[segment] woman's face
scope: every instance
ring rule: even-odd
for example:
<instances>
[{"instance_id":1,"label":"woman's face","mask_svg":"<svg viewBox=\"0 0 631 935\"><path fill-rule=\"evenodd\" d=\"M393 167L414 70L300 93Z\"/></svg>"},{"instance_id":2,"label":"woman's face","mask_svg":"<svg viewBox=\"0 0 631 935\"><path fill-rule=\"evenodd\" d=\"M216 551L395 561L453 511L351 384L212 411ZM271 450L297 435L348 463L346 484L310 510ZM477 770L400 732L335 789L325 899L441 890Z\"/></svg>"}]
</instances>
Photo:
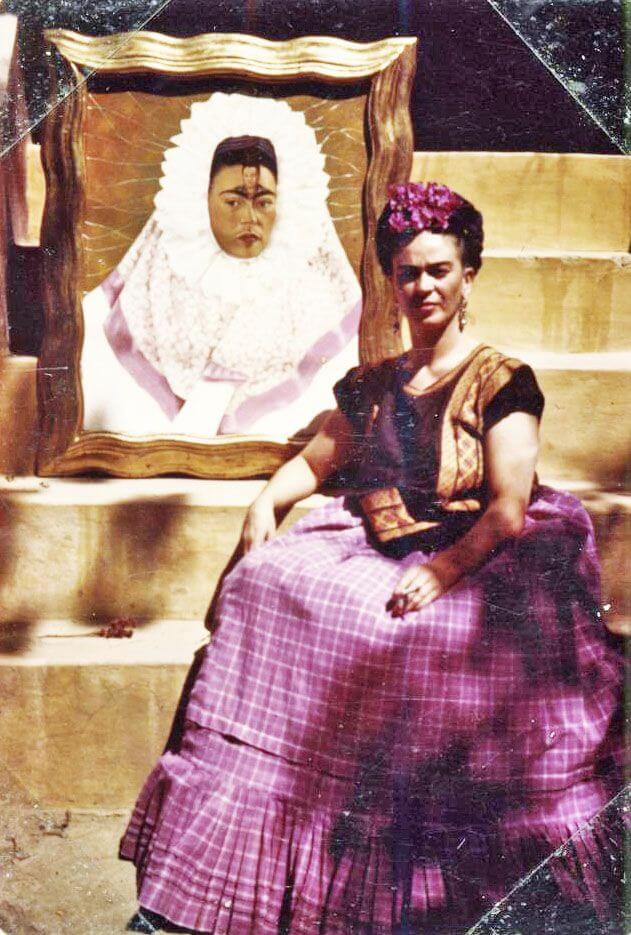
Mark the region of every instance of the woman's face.
<instances>
[{"instance_id":1,"label":"woman's face","mask_svg":"<svg viewBox=\"0 0 631 935\"><path fill-rule=\"evenodd\" d=\"M475 273L472 267L463 267L458 240L453 235L422 231L415 239L396 253L393 259L392 283L399 309L408 321L412 335L420 330L444 330L456 316L462 298L468 298Z\"/></svg>"},{"instance_id":2,"label":"woman's face","mask_svg":"<svg viewBox=\"0 0 631 935\"><path fill-rule=\"evenodd\" d=\"M272 172L265 166L256 167L236 165L221 167L214 176L208 193L208 205L211 228L219 246L228 254L241 258L252 258L258 256L268 244L276 217L276 181Z\"/></svg>"}]
</instances>

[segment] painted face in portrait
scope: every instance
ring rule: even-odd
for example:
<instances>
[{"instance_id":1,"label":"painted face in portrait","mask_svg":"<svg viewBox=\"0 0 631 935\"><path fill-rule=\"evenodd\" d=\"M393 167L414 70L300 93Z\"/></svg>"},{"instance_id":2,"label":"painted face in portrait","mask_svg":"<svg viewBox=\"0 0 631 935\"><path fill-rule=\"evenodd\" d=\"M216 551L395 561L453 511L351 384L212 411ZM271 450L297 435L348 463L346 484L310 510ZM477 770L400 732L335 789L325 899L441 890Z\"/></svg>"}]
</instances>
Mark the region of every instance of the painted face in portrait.
<instances>
[{"instance_id":1,"label":"painted face in portrait","mask_svg":"<svg viewBox=\"0 0 631 935\"><path fill-rule=\"evenodd\" d=\"M276 217L276 180L268 167L250 167L239 165L221 167L214 176L209 191L208 201L211 229L221 249L230 255L241 258L257 257L268 245Z\"/></svg>"},{"instance_id":2,"label":"painted face in portrait","mask_svg":"<svg viewBox=\"0 0 631 935\"><path fill-rule=\"evenodd\" d=\"M211 165L208 207L212 232L220 248L227 254L240 258L253 258L259 256L269 243L276 216L277 180L278 174L275 150L270 141L261 137L242 136L224 139L216 148Z\"/></svg>"}]
</instances>

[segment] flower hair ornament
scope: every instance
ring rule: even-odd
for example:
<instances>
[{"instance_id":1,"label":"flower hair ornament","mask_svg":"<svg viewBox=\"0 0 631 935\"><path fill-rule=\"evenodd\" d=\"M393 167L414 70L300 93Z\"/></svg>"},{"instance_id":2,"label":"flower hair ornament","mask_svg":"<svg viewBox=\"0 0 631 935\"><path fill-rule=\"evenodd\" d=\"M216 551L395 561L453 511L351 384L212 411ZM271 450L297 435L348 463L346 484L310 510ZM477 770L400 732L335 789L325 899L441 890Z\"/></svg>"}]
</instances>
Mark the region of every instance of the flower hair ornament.
<instances>
[{"instance_id":1,"label":"flower hair ornament","mask_svg":"<svg viewBox=\"0 0 631 935\"><path fill-rule=\"evenodd\" d=\"M388 190L388 206L389 210L388 225L393 232L400 233L411 231L421 232L426 230L440 232L447 230L451 216L455 210L465 204L465 200L447 186L432 182L424 183L409 182L390 186Z\"/></svg>"}]
</instances>

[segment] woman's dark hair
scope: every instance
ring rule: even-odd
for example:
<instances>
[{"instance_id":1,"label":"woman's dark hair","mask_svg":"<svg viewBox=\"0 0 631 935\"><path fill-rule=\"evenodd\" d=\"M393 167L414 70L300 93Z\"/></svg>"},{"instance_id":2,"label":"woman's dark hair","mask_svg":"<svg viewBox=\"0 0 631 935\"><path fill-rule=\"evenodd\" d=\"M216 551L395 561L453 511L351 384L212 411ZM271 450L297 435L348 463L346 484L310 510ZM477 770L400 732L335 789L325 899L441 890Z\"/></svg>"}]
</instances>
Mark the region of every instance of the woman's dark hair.
<instances>
[{"instance_id":1,"label":"woman's dark hair","mask_svg":"<svg viewBox=\"0 0 631 935\"><path fill-rule=\"evenodd\" d=\"M264 166L270 170L277 180L278 172L276 155L273 145L269 139L253 136L228 137L218 144L213 155L210 172L210 182L221 167L237 165L250 166Z\"/></svg>"},{"instance_id":2,"label":"woman's dark hair","mask_svg":"<svg viewBox=\"0 0 631 935\"><path fill-rule=\"evenodd\" d=\"M447 228L429 226L425 228L438 233L454 235L459 244L463 266L470 266L477 272L481 266L481 255L483 247L483 221L481 213L468 201L463 200L463 204L453 210L449 216ZM414 240L420 231L412 227L399 231L391 228L390 221L393 210L388 202L379 219L375 236L378 259L385 274L389 276L392 272L394 255L401 249Z\"/></svg>"}]
</instances>

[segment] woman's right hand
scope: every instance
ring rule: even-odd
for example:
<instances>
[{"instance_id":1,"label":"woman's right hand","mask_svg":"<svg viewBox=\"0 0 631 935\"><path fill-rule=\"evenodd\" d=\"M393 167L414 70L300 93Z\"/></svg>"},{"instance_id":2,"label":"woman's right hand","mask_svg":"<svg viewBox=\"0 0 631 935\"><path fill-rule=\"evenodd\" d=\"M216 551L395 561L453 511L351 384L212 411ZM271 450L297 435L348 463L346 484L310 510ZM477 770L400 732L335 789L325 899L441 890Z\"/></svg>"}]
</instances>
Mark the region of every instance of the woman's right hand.
<instances>
[{"instance_id":1,"label":"woman's right hand","mask_svg":"<svg viewBox=\"0 0 631 935\"><path fill-rule=\"evenodd\" d=\"M295 456L281 466L249 508L244 521L239 547L243 554L263 544L273 537L277 529L276 514L283 517L295 503L314 493L325 478L338 466L344 463L352 444L352 434L350 424L342 413L336 409L328 417L322 427L301 453Z\"/></svg>"},{"instance_id":2,"label":"woman's right hand","mask_svg":"<svg viewBox=\"0 0 631 935\"><path fill-rule=\"evenodd\" d=\"M244 521L241 537L241 547L244 554L252 549L260 546L273 537L276 531L276 520L273 502L271 498L264 492L250 505Z\"/></svg>"}]
</instances>

